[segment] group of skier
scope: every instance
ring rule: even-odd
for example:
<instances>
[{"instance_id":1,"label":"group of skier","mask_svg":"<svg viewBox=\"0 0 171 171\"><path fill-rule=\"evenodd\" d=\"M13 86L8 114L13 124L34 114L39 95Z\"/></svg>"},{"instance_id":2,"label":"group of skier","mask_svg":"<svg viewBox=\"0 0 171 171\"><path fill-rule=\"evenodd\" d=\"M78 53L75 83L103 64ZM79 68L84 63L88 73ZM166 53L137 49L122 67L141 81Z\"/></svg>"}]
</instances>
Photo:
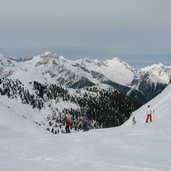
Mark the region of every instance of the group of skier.
<instances>
[{"instance_id":1,"label":"group of skier","mask_svg":"<svg viewBox=\"0 0 171 171\"><path fill-rule=\"evenodd\" d=\"M81 127L83 131L88 131L88 119L86 111L85 114L84 112L81 118ZM71 122L71 118L69 114L65 116L65 129L66 133L70 133L71 132L70 129L72 123ZM149 121L152 122L152 114L154 114L154 110L153 113L150 107L150 105L148 105L147 110L147 114L145 122L148 123ZM134 116L133 119L133 124L136 124L136 120ZM75 130L77 130L77 129L75 126ZM78 125L74 125L76 126Z\"/></svg>"},{"instance_id":2,"label":"group of skier","mask_svg":"<svg viewBox=\"0 0 171 171\"><path fill-rule=\"evenodd\" d=\"M60 133L58 132L64 133L68 133L82 130L83 131L87 131L92 128L96 129L97 127L97 122L93 121L92 123L88 118L89 115L88 115L87 111L82 111L82 115L77 112L69 111L70 110L65 110L64 109L63 114L60 115L60 119L59 120L57 116L56 118L56 113L54 113L53 119L55 119L55 125L53 121L49 121L49 125L52 128L46 128L53 133ZM148 105L147 110L147 115L145 121L147 124L150 120L151 123L154 119L154 110L151 110L150 105ZM136 120L135 115L132 119L133 124L136 124ZM50 115L48 119L49 120L50 120ZM64 129L62 128L64 125Z\"/></svg>"},{"instance_id":3,"label":"group of skier","mask_svg":"<svg viewBox=\"0 0 171 171\"><path fill-rule=\"evenodd\" d=\"M81 127L83 131L88 131L88 119L86 111L85 114L84 112L81 118ZM65 129L66 133L70 133L71 132L70 129L72 122L71 124L71 119L69 114L65 116ZM152 115L154 114L154 110L152 111L150 107L150 105L148 105L147 110L147 114L145 122L148 123L149 121L152 122ZM136 120L134 116L133 119L133 124L136 124ZM77 128L74 129L77 130ZM75 126L77 126L76 124Z\"/></svg>"},{"instance_id":4,"label":"group of skier","mask_svg":"<svg viewBox=\"0 0 171 171\"><path fill-rule=\"evenodd\" d=\"M87 113L84 113L81 118L81 124L78 125L75 121L73 124L75 128L75 131L78 129L82 128L83 131L88 131L88 118ZM65 129L66 133L70 133L71 132L70 129L72 123L71 120L72 120L69 114L68 113L65 117ZM79 126L81 128L76 128Z\"/></svg>"}]
</instances>

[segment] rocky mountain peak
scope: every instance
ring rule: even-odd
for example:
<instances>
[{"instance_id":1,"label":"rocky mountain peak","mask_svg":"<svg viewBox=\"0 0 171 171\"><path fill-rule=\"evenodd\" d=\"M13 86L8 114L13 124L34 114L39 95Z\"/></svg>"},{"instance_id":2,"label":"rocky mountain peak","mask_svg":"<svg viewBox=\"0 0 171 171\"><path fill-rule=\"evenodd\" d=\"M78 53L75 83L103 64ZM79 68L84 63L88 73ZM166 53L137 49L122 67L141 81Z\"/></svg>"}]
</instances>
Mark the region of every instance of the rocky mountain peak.
<instances>
[{"instance_id":1,"label":"rocky mountain peak","mask_svg":"<svg viewBox=\"0 0 171 171\"><path fill-rule=\"evenodd\" d=\"M147 71L154 75L164 82L167 83L169 83L169 81L171 77L171 66L166 66L161 63L157 64L154 64L151 66L146 67L141 69L142 71L146 71L147 73Z\"/></svg>"}]
</instances>

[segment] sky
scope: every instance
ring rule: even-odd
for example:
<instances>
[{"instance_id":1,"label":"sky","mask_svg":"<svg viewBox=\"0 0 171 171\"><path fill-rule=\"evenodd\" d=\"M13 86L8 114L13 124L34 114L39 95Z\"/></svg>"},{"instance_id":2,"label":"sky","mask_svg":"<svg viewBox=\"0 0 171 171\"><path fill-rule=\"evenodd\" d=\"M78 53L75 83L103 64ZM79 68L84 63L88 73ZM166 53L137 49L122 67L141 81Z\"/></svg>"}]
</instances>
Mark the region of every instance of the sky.
<instances>
[{"instance_id":1,"label":"sky","mask_svg":"<svg viewBox=\"0 0 171 171\"><path fill-rule=\"evenodd\" d=\"M171 0L87 0L18 0L1 0L0 11L0 53L7 56L22 57L32 57L44 51L52 51L69 59L78 59L84 57L95 58L101 60L111 59L116 56L134 66L145 66L160 62L167 65L171 65L171 9Z\"/></svg>"}]
</instances>

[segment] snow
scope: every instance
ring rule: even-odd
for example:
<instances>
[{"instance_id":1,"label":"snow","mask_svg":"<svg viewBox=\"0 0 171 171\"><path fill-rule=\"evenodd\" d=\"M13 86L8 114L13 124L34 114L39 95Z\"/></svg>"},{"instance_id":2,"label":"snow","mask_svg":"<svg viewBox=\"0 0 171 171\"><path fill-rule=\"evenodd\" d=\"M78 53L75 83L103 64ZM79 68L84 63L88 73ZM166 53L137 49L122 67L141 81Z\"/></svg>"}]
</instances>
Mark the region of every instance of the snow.
<instances>
[{"instance_id":1,"label":"snow","mask_svg":"<svg viewBox=\"0 0 171 171\"><path fill-rule=\"evenodd\" d=\"M131 120L134 116L136 119L137 123L142 124L144 124L146 115L147 106L150 105L151 109L153 112L154 123L161 124L161 121L165 123L166 122L170 122L171 120L171 112L170 114L171 108L171 85L169 85L163 92L146 104L132 114L132 118L131 119L123 125L130 125L132 124L132 120Z\"/></svg>"},{"instance_id":2,"label":"snow","mask_svg":"<svg viewBox=\"0 0 171 171\"><path fill-rule=\"evenodd\" d=\"M132 68L127 64L115 57L111 60L106 60L103 62L101 62L97 60L93 60L86 58L87 59L76 60L76 62L85 66L88 70L98 72L102 74L108 79L119 84L126 85L131 83L133 79L134 75L133 68ZM86 77L91 79L90 76L87 75ZM93 80L92 81L93 83Z\"/></svg>"},{"instance_id":3,"label":"snow","mask_svg":"<svg viewBox=\"0 0 171 171\"><path fill-rule=\"evenodd\" d=\"M52 134L33 123L30 119L23 118L22 113L33 112L29 115L39 114L20 103L8 102L8 99L1 99L0 104L0 170L5 171L48 171L46 170L54 171L81 171L115 171L113 170L122 171L167 171L171 170L171 158L170 160L171 150L170 146L171 142L171 112L171 85L169 85L163 92L154 99L133 113L131 118L123 126L114 128L94 130L69 134ZM155 111L155 120L151 123L145 123L146 112L146 108L149 103ZM132 117L136 118L136 124L132 125Z\"/></svg>"},{"instance_id":4,"label":"snow","mask_svg":"<svg viewBox=\"0 0 171 171\"><path fill-rule=\"evenodd\" d=\"M109 79L114 80L114 77L117 81L117 83L119 83L123 85L125 85L129 84L133 81L134 75L134 71L133 71L134 69L126 63L122 61L117 57L116 57L111 60L107 60L103 62L110 68L110 73L107 74ZM106 70L107 69L104 69L104 73Z\"/></svg>"},{"instance_id":5,"label":"snow","mask_svg":"<svg viewBox=\"0 0 171 171\"><path fill-rule=\"evenodd\" d=\"M101 62L96 59L92 60L87 58L76 60L68 60L63 57L51 52L47 51L28 60L24 61L19 61L19 62L12 60L13 66L11 67L7 65L6 70L10 71L12 70L11 78L19 79L23 83L26 85L31 81L39 80L39 82L44 83L57 83L57 80L63 78L67 81L73 79L73 81L77 81L82 77L86 77L92 82L96 84L100 84L104 80L109 80L123 85L127 85L131 83L134 77L134 69L124 62L117 58L113 58L112 60L108 60ZM6 57L0 56L4 59ZM2 60L5 61L5 59Z\"/></svg>"},{"instance_id":6,"label":"snow","mask_svg":"<svg viewBox=\"0 0 171 171\"><path fill-rule=\"evenodd\" d=\"M37 80L41 83L46 84L61 84L65 86L68 86L78 81L83 77L87 78L88 80L97 85L109 80L125 86L130 86L135 77L141 80L141 77L146 74L149 74L149 82L156 83L168 84L170 80L171 74L171 66L165 66L162 64L155 64L151 66L137 70L136 70L128 64L124 62L117 57L110 60L100 61L96 59L83 58L78 60L68 60L63 57L58 55L55 53L47 51L28 60L24 61L16 61L8 58L0 54L0 60L2 60L2 64L0 64L0 72L3 74L2 77L5 75L12 79L18 79L25 85L29 88L29 82L33 82L33 81ZM136 88L137 90L139 89L138 85L137 87L132 86L132 88Z\"/></svg>"},{"instance_id":7,"label":"snow","mask_svg":"<svg viewBox=\"0 0 171 171\"><path fill-rule=\"evenodd\" d=\"M161 63L157 64L153 64L153 65L140 69L143 71L150 72L154 75L156 76L163 81L163 82L168 84L170 80L171 74L171 66L166 66Z\"/></svg>"}]
</instances>

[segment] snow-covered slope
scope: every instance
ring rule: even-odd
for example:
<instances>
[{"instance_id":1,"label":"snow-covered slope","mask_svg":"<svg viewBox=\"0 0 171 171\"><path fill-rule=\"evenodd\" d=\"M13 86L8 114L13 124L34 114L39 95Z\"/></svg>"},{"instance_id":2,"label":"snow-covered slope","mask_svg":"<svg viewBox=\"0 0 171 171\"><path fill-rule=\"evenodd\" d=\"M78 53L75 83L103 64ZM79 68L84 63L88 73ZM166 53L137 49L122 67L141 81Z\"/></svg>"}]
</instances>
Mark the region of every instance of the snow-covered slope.
<instances>
[{"instance_id":1,"label":"snow-covered slope","mask_svg":"<svg viewBox=\"0 0 171 171\"><path fill-rule=\"evenodd\" d=\"M135 117L136 119L137 124L144 124L145 122L146 117L147 113L147 106L150 105L153 113L152 115L153 119L153 123L155 124L166 123L167 126L170 126L167 124L170 124L171 120L171 112L170 114L171 108L171 85L168 85L163 91L162 93L161 93L153 99L133 113L132 117L123 125L132 125L132 120L131 118Z\"/></svg>"},{"instance_id":2,"label":"snow-covered slope","mask_svg":"<svg viewBox=\"0 0 171 171\"><path fill-rule=\"evenodd\" d=\"M46 131L49 125L49 120L47 120L48 117L53 118L53 112L57 113L58 116L60 111L61 114L62 112L65 108L70 109L70 108L74 109L78 109L80 107L77 105L69 101L64 101L61 99L57 100L59 101L57 102L53 100L51 101L47 101L44 103L44 107L40 110L36 108L33 108L31 105L27 104L23 104L21 99L18 97L14 99L9 98L6 96L1 96L0 94L0 103L3 109L0 112L0 123L4 125L5 126L12 128L19 127L19 130L26 130L27 131L28 126L32 127L36 126L34 125L39 126L42 130ZM59 129L54 126L54 130ZM30 125L26 124L29 123ZM64 129L63 126L62 129ZM12 113L14 114L9 114ZM20 124L17 123L19 122Z\"/></svg>"},{"instance_id":3,"label":"snow-covered slope","mask_svg":"<svg viewBox=\"0 0 171 171\"><path fill-rule=\"evenodd\" d=\"M7 137L5 138L11 138L16 136L21 136L21 137L29 134L35 136L41 134L42 131L43 133L43 129L41 130L38 126L38 125L34 123L25 116L24 113L20 112L25 110L28 108L25 106L21 106L18 102L18 106L14 103L9 106L3 102L1 100L0 103L0 132L4 135L2 136L1 134L1 138ZM26 113L29 112L28 110L24 112ZM46 135L46 132L45 133Z\"/></svg>"},{"instance_id":4,"label":"snow-covered slope","mask_svg":"<svg viewBox=\"0 0 171 171\"><path fill-rule=\"evenodd\" d=\"M104 170L111 171L115 170L120 171L140 171L144 170L149 171L167 171L171 170L171 158L170 160L171 150L170 146L171 142L171 117L170 113L171 109L171 86L169 85L162 93L149 103L156 112L155 117L155 121L151 123L144 123L146 115L145 108L146 110L146 105L139 109L132 115L136 117L137 123L138 124L132 125L132 119L129 120L125 126L115 128L87 131L89 132L70 134L48 135L42 132L38 134L28 134L26 130L21 127L31 124L25 123L24 119L17 115L17 113L1 103L0 104L0 115L1 119L0 124L0 170L5 171L29 171L45 171L49 170L54 171L66 171L70 170L79 171L102 171ZM20 128L20 134L18 131Z\"/></svg>"}]
</instances>

